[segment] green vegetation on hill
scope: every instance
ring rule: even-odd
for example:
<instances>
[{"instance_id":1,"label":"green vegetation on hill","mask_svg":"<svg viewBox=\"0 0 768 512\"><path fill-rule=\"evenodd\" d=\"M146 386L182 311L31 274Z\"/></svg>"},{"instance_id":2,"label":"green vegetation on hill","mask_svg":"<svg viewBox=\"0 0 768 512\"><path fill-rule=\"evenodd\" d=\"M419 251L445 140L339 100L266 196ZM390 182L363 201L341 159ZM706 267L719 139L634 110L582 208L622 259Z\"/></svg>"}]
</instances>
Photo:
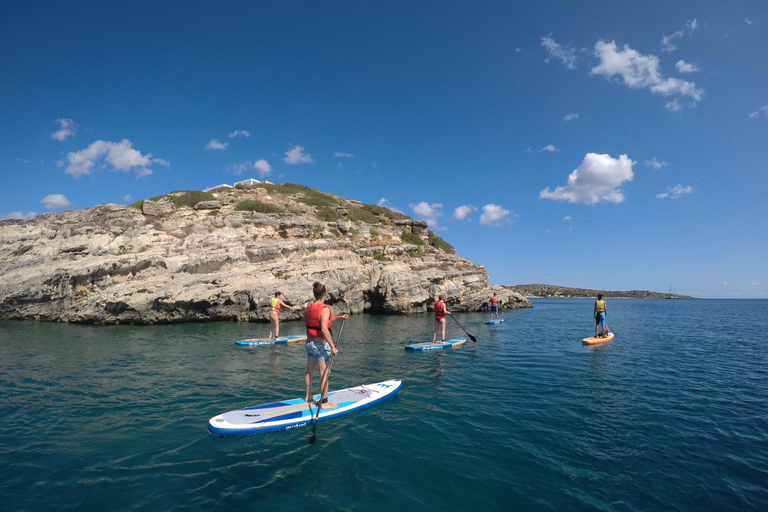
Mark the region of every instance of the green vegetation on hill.
<instances>
[{"instance_id":1,"label":"green vegetation on hill","mask_svg":"<svg viewBox=\"0 0 768 512\"><path fill-rule=\"evenodd\" d=\"M244 200L236 203L234 210L237 211L248 211L264 213L281 213L284 211L276 206L257 200Z\"/></svg>"},{"instance_id":2,"label":"green vegetation on hill","mask_svg":"<svg viewBox=\"0 0 768 512\"><path fill-rule=\"evenodd\" d=\"M589 289L573 288L542 284L528 284L524 285L504 286L526 297L550 297L573 298L595 298L599 292L606 298L667 298L692 299L695 297L648 291L637 290L625 291L610 291Z\"/></svg>"}]
</instances>

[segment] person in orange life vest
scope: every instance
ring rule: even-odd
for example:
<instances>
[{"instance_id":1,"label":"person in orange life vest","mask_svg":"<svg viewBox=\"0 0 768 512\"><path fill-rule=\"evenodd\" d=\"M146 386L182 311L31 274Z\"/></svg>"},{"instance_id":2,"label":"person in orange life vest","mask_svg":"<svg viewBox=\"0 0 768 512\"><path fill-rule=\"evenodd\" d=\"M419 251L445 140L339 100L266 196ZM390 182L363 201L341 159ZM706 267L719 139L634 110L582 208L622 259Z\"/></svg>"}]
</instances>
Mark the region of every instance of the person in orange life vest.
<instances>
[{"instance_id":1,"label":"person in orange life vest","mask_svg":"<svg viewBox=\"0 0 768 512\"><path fill-rule=\"evenodd\" d=\"M333 318L331 310L325 303L326 295L326 289L321 283L316 282L312 285L315 301L307 305L305 316L307 339L306 344L307 358L307 369L304 376L305 386L305 402L312 402L311 385L312 379L316 370L320 373L320 386L321 398L318 404L320 408L325 409L335 408L336 404L328 403L328 364L338 352L333 340L330 328L332 321L339 319L345 319L349 316L345 314Z\"/></svg>"},{"instance_id":2,"label":"person in orange life vest","mask_svg":"<svg viewBox=\"0 0 768 512\"><path fill-rule=\"evenodd\" d=\"M270 328L269 339L273 339L279 337L279 318L278 314L281 307L286 307L292 309L296 309L296 307L285 304L280 298L281 292L277 291L271 300L270 321Z\"/></svg>"},{"instance_id":3,"label":"person in orange life vest","mask_svg":"<svg viewBox=\"0 0 768 512\"><path fill-rule=\"evenodd\" d=\"M603 298L603 294L598 294L597 299L594 305L593 314L596 321L595 332L595 337L598 337L598 328L601 327L600 337L607 336L608 332L608 328L606 322L606 317L607 305Z\"/></svg>"},{"instance_id":4,"label":"person in orange life vest","mask_svg":"<svg viewBox=\"0 0 768 512\"><path fill-rule=\"evenodd\" d=\"M440 332L441 336L441 341L445 340L445 314L451 314L447 309L445 304L443 295L439 295L438 300L434 305L435 317L435 322L434 327L433 338L432 342L435 343L438 332Z\"/></svg>"},{"instance_id":5,"label":"person in orange life vest","mask_svg":"<svg viewBox=\"0 0 768 512\"><path fill-rule=\"evenodd\" d=\"M496 319L498 320L499 319L498 310L498 299L495 294L494 294L490 300L490 310L489 321L493 319L493 313L497 314L496 315Z\"/></svg>"}]
</instances>

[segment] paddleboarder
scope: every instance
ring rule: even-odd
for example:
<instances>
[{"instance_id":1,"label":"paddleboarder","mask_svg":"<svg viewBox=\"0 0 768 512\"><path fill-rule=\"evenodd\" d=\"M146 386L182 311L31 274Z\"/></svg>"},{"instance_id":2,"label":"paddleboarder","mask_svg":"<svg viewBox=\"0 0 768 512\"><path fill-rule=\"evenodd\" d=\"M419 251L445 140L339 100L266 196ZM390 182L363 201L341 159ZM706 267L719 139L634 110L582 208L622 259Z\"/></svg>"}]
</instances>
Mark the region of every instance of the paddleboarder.
<instances>
[{"instance_id":1,"label":"paddleboarder","mask_svg":"<svg viewBox=\"0 0 768 512\"><path fill-rule=\"evenodd\" d=\"M334 320L349 318L347 314L334 317L329 307L325 304L326 294L325 286L317 281L312 285L315 301L307 305L305 316L305 321L307 337L306 345L307 357L307 369L304 376L305 386L305 402L312 402L311 384L315 372L320 371L320 386L321 398L317 406L323 409L335 408L336 404L328 403L328 364L338 352L332 337L331 324Z\"/></svg>"},{"instance_id":2,"label":"paddleboarder","mask_svg":"<svg viewBox=\"0 0 768 512\"><path fill-rule=\"evenodd\" d=\"M595 338L607 336L608 330L606 323L606 317L607 305L602 294L598 294L594 305L593 314L596 321L595 330ZM601 328L600 334L598 336L598 329Z\"/></svg>"},{"instance_id":3,"label":"paddleboarder","mask_svg":"<svg viewBox=\"0 0 768 512\"><path fill-rule=\"evenodd\" d=\"M281 292L277 291L270 302L270 326L269 339L276 339L279 335L279 311L281 307L286 307L290 309L298 309L295 307L287 304L281 300Z\"/></svg>"},{"instance_id":4,"label":"paddleboarder","mask_svg":"<svg viewBox=\"0 0 768 512\"><path fill-rule=\"evenodd\" d=\"M493 321L493 315L495 312L496 318L497 321L499 319L498 308L498 297L497 299L495 292L490 300L490 310L489 321Z\"/></svg>"},{"instance_id":5,"label":"paddleboarder","mask_svg":"<svg viewBox=\"0 0 768 512\"><path fill-rule=\"evenodd\" d=\"M441 336L441 341L445 341L445 314L452 314L447 309L445 304L443 295L438 295L438 301L434 304L435 319L433 335L433 339L432 342L434 343L439 332Z\"/></svg>"}]
</instances>

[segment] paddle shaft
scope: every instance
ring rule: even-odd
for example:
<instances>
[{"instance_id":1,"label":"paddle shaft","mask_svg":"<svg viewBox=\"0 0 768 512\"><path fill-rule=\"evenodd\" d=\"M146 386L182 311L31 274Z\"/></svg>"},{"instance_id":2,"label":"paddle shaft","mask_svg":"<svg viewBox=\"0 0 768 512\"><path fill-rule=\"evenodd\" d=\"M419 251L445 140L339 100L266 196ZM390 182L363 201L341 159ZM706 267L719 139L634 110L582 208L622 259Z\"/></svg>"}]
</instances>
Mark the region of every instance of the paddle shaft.
<instances>
[{"instance_id":1,"label":"paddle shaft","mask_svg":"<svg viewBox=\"0 0 768 512\"><path fill-rule=\"evenodd\" d=\"M467 335L473 342L476 342L477 341L475 337L467 332L463 327L453 316L454 315L449 315L459 326Z\"/></svg>"}]
</instances>

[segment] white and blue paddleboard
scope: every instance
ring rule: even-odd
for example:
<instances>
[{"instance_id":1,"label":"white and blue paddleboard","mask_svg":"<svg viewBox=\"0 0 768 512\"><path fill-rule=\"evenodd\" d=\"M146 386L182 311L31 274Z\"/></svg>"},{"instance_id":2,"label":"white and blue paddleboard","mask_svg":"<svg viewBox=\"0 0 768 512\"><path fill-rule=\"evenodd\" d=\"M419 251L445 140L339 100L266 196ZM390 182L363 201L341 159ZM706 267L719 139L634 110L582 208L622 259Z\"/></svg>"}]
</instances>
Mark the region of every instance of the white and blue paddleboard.
<instances>
[{"instance_id":1,"label":"white and blue paddleboard","mask_svg":"<svg viewBox=\"0 0 768 512\"><path fill-rule=\"evenodd\" d=\"M221 436L231 436L253 434L311 425L318 410L316 405L306 403L302 397L278 402L255 406L224 413L211 418L208 423L208 429L213 434ZM401 380L395 379L376 383L328 392L328 402L336 404L336 409L320 409L317 421L323 421L374 405L396 395L402 386Z\"/></svg>"},{"instance_id":2,"label":"white and blue paddleboard","mask_svg":"<svg viewBox=\"0 0 768 512\"><path fill-rule=\"evenodd\" d=\"M418 351L438 349L449 348L458 346L466 342L466 338L463 337L459 338L450 338L443 341L435 342L425 342L405 345L405 349L410 350Z\"/></svg>"},{"instance_id":3,"label":"white and blue paddleboard","mask_svg":"<svg viewBox=\"0 0 768 512\"><path fill-rule=\"evenodd\" d=\"M242 346L270 345L277 344L282 344L306 340L306 334L302 334L300 335L293 335L283 336L271 339L265 338L244 339L244 340L235 341L235 344Z\"/></svg>"},{"instance_id":4,"label":"white and blue paddleboard","mask_svg":"<svg viewBox=\"0 0 768 512\"><path fill-rule=\"evenodd\" d=\"M502 319L495 320L491 320L484 322L487 324L499 324L504 322L504 321L503 317Z\"/></svg>"}]
</instances>

